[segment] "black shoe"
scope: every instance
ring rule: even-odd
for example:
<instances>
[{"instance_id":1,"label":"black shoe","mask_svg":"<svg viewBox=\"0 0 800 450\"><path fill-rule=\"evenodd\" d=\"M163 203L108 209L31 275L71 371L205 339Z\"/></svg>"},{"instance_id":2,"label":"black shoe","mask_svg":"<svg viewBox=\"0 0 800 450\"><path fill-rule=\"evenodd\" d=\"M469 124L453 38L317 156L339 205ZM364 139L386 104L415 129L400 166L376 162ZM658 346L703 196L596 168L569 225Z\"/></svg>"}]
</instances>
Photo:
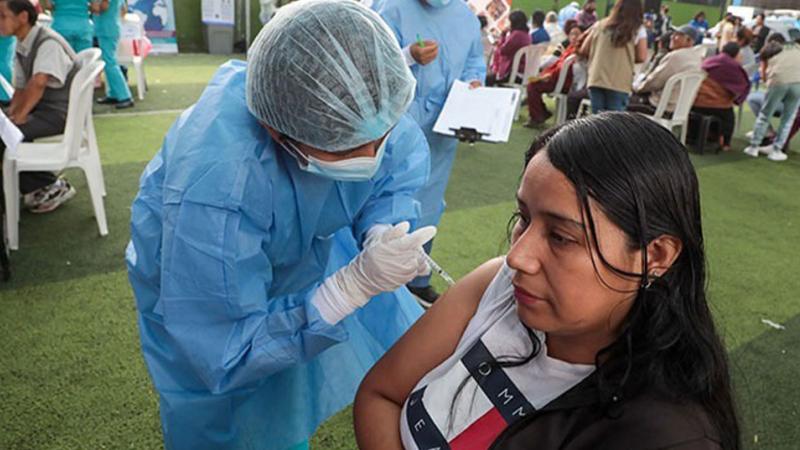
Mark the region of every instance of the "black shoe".
<instances>
[{"instance_id":1,"label":"black shoe","mask_svg":"<svg viewBox=\"0 0 800 450\"><path fill-rule=\"evenodd\" d=\"M126 100L123 100L116 103L115 108L118 109L123 109L130 108L134 106L134 103L131 98Z\"/></svg>"},{"instance_id":2,"label":"black shoe","mask_svg":"<svg viewBox=\"0 0 800 450\"><path fill-rule=\"evenodd\" d=\"M96 103L102 105L115 105L120 102L117 99L108 97L101 97L96 100Z\"/></svg>"},{"instance_id":3,"label":"black shoe","mask_svg":"<svg viewBox=\"0 0 800 450\"><path fill-rule=\"evenodd\" d=\"M430 285L423 287L418 287L406 286L412 294L417 297L418 303L425 308L430 308L437 299L438 299L439 295Z\"/></svg>"}]
</instances>

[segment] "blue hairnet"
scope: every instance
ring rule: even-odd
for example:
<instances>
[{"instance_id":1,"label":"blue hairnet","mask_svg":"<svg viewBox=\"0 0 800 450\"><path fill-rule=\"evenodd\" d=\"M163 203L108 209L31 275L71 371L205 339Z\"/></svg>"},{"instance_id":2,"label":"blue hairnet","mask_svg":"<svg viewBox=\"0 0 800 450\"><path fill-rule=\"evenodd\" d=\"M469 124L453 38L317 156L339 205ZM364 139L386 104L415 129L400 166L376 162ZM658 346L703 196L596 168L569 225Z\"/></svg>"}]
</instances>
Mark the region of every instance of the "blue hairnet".
<instances>
[{"instance_id":1,"label":"blue hairnet","mask_svg":"<svg viewBox=\"0 0 800 450\"><path fill-rule=\"evenodd\" d=\"M413 99L415 81L405 62L396 39L388 27L376 13L351 0L299 0L279 9L273 19L264 26L249 50L246 89L248 109L262 122L302 143L327 151L335 152L354 148L381 137L398 121Z\"/></svg>"}]
</instances>

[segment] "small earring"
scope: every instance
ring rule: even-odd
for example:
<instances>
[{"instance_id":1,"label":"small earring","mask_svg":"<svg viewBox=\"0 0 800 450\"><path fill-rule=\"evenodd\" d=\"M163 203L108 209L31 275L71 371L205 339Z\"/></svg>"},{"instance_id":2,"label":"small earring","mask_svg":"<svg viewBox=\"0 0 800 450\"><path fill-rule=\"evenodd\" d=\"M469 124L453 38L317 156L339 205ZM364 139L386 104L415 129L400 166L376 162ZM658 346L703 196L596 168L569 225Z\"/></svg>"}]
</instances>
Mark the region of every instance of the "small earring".
<instances>
[{"instance_id":1,"label":"small earring","mask_svg":"<svg viewBox=\"0 0 800 450\"><path fill-rule=\"evenodd\" d=\"M644 286L644 289L649 289L652 285L654 280L658 279L660 275L658 271L653 271L652 274L647 277L647 282Z\"/></svg>"}]
</instances>

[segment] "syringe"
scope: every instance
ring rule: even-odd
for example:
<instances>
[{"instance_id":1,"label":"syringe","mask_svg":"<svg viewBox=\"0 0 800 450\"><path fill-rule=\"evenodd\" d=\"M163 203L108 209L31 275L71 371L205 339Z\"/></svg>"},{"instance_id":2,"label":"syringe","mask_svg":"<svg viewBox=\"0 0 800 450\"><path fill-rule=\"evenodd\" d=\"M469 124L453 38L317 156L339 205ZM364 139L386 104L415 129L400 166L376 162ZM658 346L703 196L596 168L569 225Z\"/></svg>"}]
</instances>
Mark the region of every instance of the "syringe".
<instances>
[{"instance_id":1,"label":"syringe","mask_svg":"<svg viewBox=\"0 0 800 450\"><path fill-rule=\"evenodd\" d=\"M451 276L439 265L426 253L423 252L426 261L430 266L433 272L437 273L450 287L456 283Z\"/></svg>"}]
</instances>

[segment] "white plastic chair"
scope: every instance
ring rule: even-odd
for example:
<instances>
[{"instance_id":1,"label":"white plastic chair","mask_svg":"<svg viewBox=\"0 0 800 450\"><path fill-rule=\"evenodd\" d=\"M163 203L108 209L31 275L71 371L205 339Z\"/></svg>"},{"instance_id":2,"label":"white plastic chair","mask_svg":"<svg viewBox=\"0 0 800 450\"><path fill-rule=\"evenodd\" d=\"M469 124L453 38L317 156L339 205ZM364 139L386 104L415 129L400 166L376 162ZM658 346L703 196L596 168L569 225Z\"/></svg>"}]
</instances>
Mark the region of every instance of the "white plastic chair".
<instances>
[{"instance_id":1,"label":"white plastic chair","mask_svg":"<svg viewBox=\"0 0 800 450\"><path fill-rule=\"evenodd\" d=\"M7 95L9 99L12 98L15 90L10 81L5 78L4 76L0 75L0 87L4 90Z\"/></svg>"},{"instance_id":2,"label":"white plastic chair","mask_svg":"<svg viewBox=\"0 0 800 450\"><path fill-rule=\"evenodd\" d=\"M564 61L560 70L558 79L555 87L550 96L555 99L556 105L556 126L566 121L568 105L568 95L563 93L565 82L577 55L569 55Z\"/></svg>"},{"instance_id":3,"label":"white plastic chair","mask_svg":"<svg viewBox=\"0 0 800 450\"><path fill-rule=\"evenodd\" d=\"M18 225L20 214L19 174L23 172L36 171L60 171L67 168L76 167L82 169L86 177L100 235L105 237L108 233L106 217L103 200L104 190L101 164L92 122L92 107L93 81L104 68L104 61L94 61L80 68L74 77L70 88L69 103L64 135L60 142L50 143L20 143L14 156L9 150L5 152L3 163L3 186L5 194L6 216L6 227L9 249L18 250L19 234Z\"/></svg>"},{"instance_id":4,"label":"white plastic chair","mask_svg":"<svg viewBox=\"0 0 800 450\"><path fill-rule=\"evenodd\" d=\"M743 112L744 102L740 103L737 109L738 109L737 113L735 126L734 133L738 133L740 129L743 116ZM743 70L748 74L752 81L753 74L758 70L758 63L753 63L743 66Z\"/></svg>"},{"instance_id":5,"label":"white plastic chair","mask_svg":"<svg viewBox=\"0 0 800 450\"><path fill-rule=\"evenodd\" d=\"M77 53L76 61L81 67L85 67L89 63L100 60L102 53L100 49L95 47L85 49Z\"/></svg>"},{"instance_id":6,"label":"white plastic chair","mask_svg":"<svg viewBox=\"0 0 800 450\"><path fill-rule=\"evenodd\" d=\"M675 127L681 127L680 141L685 145L690 111L702 82L707 75L703 70L679 73L672 76L668 79L661 94L660 100L653 115L648 117L660 124L672 132ZM675 108L670 118L664 117L674 89L678 89L678 97Z\"/></svg>"},{"instance_id":7,"label":"white plastic chair","mask_svg":"<svg viewBox=\"0 0 800 450\"><path fill-rule=\"evenodd\" d=\"M520 94L516 116L518 120L521 106L526 98L528 79L535 76L539 73L539 67L541 59L548 47L548 43L529 45L520 49L515 53L508 82L501 85L515 88L520 91ZM523 55L525 59L524 71L520 67Z\"/></svg>"},{"instance_id":8,"label":"white plastic chair","mask_svg":"<svg viewBox=\"0 0 800 450\"><path fill-rule=\"evenodd\" d=\"M122 30L117 52L117 60L120 65L124 65L133 66L136 75L138 99L143 101L146 88L146 80L143 63L144 57L140 54L144 44L144 28L139 16L131 13L126 13L122 22Z\"/></svg>"}]
</instances>

